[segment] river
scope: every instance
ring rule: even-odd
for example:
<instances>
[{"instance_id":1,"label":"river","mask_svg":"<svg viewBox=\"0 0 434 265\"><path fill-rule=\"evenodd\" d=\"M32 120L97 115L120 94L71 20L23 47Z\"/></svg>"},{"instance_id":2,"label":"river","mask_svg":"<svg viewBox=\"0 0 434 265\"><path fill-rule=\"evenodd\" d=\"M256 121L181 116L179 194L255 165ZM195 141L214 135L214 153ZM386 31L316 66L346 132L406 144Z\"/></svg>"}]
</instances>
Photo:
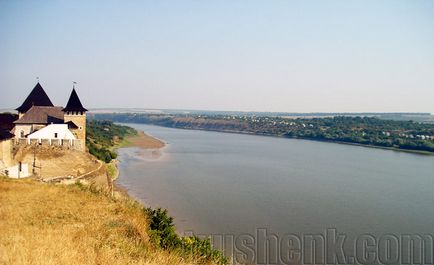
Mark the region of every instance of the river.
<instances>
[{"instance_id":1,"label":"river","mask_svg":"<svg viewBox=\"0 0 434 265\"><path fill-rule=\"evenodd\" d=\"M264 236L272 246L275 234L279 245L287 235L299 236L302 248L307 235L330 241L331 233L342 234L346 237L345 254L346 263L361 261L360 254L353 245L373 242L383 249L390 241L393 249L395 237L400 241L403 235L430 235L434 226L434 157L388 150L304 140L168 128L138 124L127 124L167 142L167 146L158 153L134 148L123 148L119 150L120 176L117 182L129 190L130 194L148 206L167 208L175 220L178 232L182 234L186 233L224 235L222 242L231 241L238 249L228 254L237 256L237 250L244 253L237 258L254 263L272 264L276 255L279 263L289 263L287 259L282 260L282 252L262 251L259 237ZM238 238L249 235L253 241L254 260L249 256L248 249L238 246L244 240ZM385 258L399 264L409 256L400 251L398 262L392 257L381 257L382 253L377 253L375 264ZM309 264L301 260L305 254L313 252L305 250L295 262ZM361 243L356 240L367 235L372 236L372 241L363 239ZM340 257L338 253L331 262L336 264Z\"/></svg>"}]
</instances>

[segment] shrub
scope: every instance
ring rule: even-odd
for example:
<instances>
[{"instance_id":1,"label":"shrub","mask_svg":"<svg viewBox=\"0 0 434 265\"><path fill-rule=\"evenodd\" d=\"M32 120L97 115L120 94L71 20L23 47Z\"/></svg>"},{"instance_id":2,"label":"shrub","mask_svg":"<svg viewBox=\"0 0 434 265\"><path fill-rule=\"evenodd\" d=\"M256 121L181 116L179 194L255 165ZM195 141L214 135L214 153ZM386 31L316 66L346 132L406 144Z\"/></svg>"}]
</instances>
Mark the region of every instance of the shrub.
<instances>
[{"instance_id":1,"label":"shrub","mask_svg":"<svg viewBox=\"0 0 434 265\"><path fill-rule=\"evenodd\" d=\"M113 159L117 158L117 154L111 150L117 142L112 139L122 140L125 136L129 135L133 135L137 133L135 129L127 126L117 125L110 121L96 121L94 120L87 123L87 127L86 144L90 154L94 155L97 158L107 163Z\"/></svg>"},{"instance_id":2,"label":"shrub","mask_svg":"<svg viewBox=\"0 0 434 265\"><path fill-rule=\"evenodd\" d=\"M218 264L228 264L227 260L223 255L221 251L215 250L212 247L210 239L201 239L197 236L185 237L181 237L176 233L173 218L169 216L166 209L157 208L159 209L144 208L144 212L150 221L148 234L150 235L151 241L154 245L162 248L179 252L186 256L188 256L206 261L212 261Z\"/></svg>"}]
</instances>

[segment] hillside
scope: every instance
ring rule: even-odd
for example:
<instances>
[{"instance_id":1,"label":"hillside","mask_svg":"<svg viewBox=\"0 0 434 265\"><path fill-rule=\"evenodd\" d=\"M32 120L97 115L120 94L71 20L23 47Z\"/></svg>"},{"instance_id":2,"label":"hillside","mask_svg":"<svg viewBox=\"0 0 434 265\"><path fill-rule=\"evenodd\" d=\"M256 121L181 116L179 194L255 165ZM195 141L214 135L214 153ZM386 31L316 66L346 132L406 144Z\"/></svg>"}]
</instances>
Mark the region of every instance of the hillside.
<instances>
[{"instance_id":1,"label":"hillside","mask_svg":"<svg viewBox=\"0 0 434 265\"><path fill-rule=\"evenodd\" d=\"M86 177L94 177L105 174L105 166L94 157L88 153L70 149L66 149L56 146L32 145L24 145L26 146L21 146L15 150L14 161L20 161L29 165L29 170L32 170L32 166L35 161L35 172L37 177L46 179L48 178L64 176L69 176L80 177L87 173Z\"/></svg>"},{"instance_id":2,"label":"hillside","mask_svg":"<svg viewBox=\"0 0 434 265\"><path fill-rule=\"evenodd\" d=\"M130 127L116 124L110 121L99 121L93 120L87 122L87 126L86 145L90 153L99 159L107 163L118 156L113 150L117 148L129 144L129 141L125 138L136 136L138 132L134 129Z\"/></svg>"},{"instance_id":3,"label":"hillside","mask_svg":"<svg viewBox=\"0 0 434 265\"><path fill-rule=\"evenodd\" d=\"M137 203L125 198L114 200L92 189L86 188L80 185L49 185L30 180L11 180L0 178L0 254L0 264L147 264L193 264L199 260L188 259L184 262L179 254L171 253L153 245L148 234L148 219L143 208Z\"/></svg>"},{"instance_id":4,"label":"hillside","mask_svg":"<svg viewBox=\"0 0 434 265\"><path fill-rule=\"evenodd\" d=\"M89 153L52 146L18 146L14 151L14 159L30 165L35 161L36 178L12 180L0 176L0 253L0 264L181 264L227 264L226 260L219 251L213 250L209 240L192 237L182 237L176 234L173 219L168 214L166 210L146 208L116 189L113 194L113 181L107 176L114 163L102 163ZM91 143L97 155L110 153L110 157L115 156L114 149L119 146L132 145L144 148L161 148L164 143L141 132L137 133L134 129L109 122L91 122ZM73 176L75 179L64 178L63 185L46 184L40 181L48 182L57 177Z\"/></svg>"}]
</instances>

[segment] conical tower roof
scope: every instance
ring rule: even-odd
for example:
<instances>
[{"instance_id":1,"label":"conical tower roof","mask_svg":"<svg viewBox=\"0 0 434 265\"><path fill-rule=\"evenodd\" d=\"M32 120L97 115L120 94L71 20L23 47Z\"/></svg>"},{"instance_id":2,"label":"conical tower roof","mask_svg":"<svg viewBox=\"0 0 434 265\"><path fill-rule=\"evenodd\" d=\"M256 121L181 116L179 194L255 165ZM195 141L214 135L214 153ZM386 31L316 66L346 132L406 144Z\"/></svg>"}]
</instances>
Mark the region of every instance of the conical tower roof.
<instances>
[{"instance_id":1,"label":"conical tower roof","mask_svg":"<svg viewBox=\"0 0 434 265\"><path fill-rule=\"evenodd\" d=\"M73 88L70 97L66 106L63 110L64 112L77 111L82 111L84 112L88 110L84 108L75 90L75 88Z\"/></svg>"},{"instance_id":2,"label":"conical tower roof","mask_svg":"<svg viewBox=\"0 0 434 265\"><path fill-rule=\"evenodd\" d=\"M51 101L39 82L38 82L31 92L22 104L21 106L16 109L18 111L22 113L24 113L28 111L32 106L53 106L52 102Z\"/></svg>"}]
</instances>

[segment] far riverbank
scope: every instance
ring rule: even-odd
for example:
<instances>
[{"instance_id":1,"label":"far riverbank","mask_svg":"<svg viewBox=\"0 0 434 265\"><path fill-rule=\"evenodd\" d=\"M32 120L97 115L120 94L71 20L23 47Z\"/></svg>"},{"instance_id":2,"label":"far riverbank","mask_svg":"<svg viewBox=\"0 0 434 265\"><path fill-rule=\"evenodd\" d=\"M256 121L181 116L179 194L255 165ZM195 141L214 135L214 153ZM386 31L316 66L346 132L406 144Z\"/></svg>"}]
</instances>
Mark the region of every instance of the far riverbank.
<instances>
[{"instance_id":1,"label":"far riverbank","mask_svg":"<svg viewBox=\"0 0 434 265\"><path fill-rule=\"evenodd\" d=\"M172 128L202 130L272 136L348 144L423 154L434 154L434 128L432 124L407 121L384 120L367 117L349 117L339 116L328 118L319 118L309 119L301 118L289 120L283 117L249 116L201 114L202 115L184 114L147 114L127 113L121 114L116 113L112 114L95 114L95 119L104 119L116 122L150 124Z\"/></svg>"},{"instance_id":2,"label":"far riverbank","mask_svg":"<svg viewBox=\"0 0 434 265\"><path fill-rule=\"evenodd\" d=\"M292 137L279 135L275 135L266 133L258 133L245 131L235 130L212 129L202 128L193 128L171 127L159 125L153 125L158 126L169 128L185 130L193 130L214 132L234 134L250 135L291 139L298 139L303 140L323 142L328 143L348 145L370 148L388 150L408 153L422 155L434 156L434 152L425 151L421 150L403 149L402 148L382 146L367 144L358 143L333 140L323 139L304 137ZM164 142L156 138L146 135L144 140L141 135L131 137L131 139L137 138L136 142L135 142L123 147L133 146L140 147L141 143L144 147L142 148L161 148L165 146ZM162 146L160 147L148 147L148 145L152 146L152 143L146 143L150 140L147 140L146 137L150 137L150 138L155 140L161 142Z\"/></svg>"}]
</instances>

